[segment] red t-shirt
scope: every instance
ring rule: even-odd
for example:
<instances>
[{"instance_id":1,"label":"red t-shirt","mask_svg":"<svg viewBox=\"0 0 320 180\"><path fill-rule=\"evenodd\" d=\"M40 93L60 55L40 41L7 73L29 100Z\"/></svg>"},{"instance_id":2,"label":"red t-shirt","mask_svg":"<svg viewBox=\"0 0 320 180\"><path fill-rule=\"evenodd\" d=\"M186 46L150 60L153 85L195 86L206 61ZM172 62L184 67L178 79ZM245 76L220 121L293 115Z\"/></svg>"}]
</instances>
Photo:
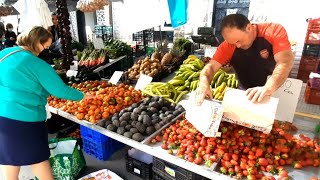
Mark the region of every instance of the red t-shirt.
<instances>
[{"instance_id":1,"label":"red t-shirt","mask_svg":"<svg viewBox=\"0 0 320 180\"><path fill-rule=\"evenodd\" d=\"M279 24L271 23L264 23L260 24L257 24L258 32L257 38L258 37L263 38L267 41L272 45L273 53L274 54L286 50L290 50L291 48L290 42L289 42L288 38L287 33L283 26ZM235 45L232 45L225 41L219 45L219 46L215 54L212 59L218 62L223 65L229 63L231 60L235 51L236 47Z\"/></svg>"}]
</instances>

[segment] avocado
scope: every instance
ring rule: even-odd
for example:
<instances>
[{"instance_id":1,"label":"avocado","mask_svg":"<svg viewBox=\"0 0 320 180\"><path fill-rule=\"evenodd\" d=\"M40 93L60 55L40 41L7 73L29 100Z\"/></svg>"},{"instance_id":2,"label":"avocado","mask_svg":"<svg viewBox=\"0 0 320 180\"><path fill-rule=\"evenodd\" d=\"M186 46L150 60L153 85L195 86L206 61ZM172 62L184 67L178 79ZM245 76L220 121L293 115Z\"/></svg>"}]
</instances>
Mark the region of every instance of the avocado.
<instances>
[{"instance_id":1,"label":"avocado","mask_svg":"<svg viewBox=\"0 0 320 180\"><path fill-rule=\"evenodd\" d=\"M162 107L164 106L164 101L162 97L160 97L160 100L159 98L158 102L161 108Z\"/></svg>"},{"instance_id":2,"label":"avocado","mask_svg":"<svg viewBox=\"0 0 320 180\"><path fill-rule=\"evenodd\" d=\"M123 109L119 112L119 116L122 116L126 111Z\"/></svg>"},{"instance_id":3,"label":"avocado","mask_svg":"<svg viewBox=\"0 0 320 180\"><path fill-rule=\"evenodd\" d=\"M143 124L139 122L136 124L136 127L140 133L144 133L146 129L146 126ZM140 124L139 125L139 123L140 123Z\"/></svg>"},{"instance_id":4,"label":"avocado","mask_svg":"<svg viewBox=\"0 0 320 180\"><path fill-rule=\"evenodd\" d=\"M177 110L182 107L179 103L178 105L175 106L175 110Z\"/></svg>"},{"instance_id":5,"label":"avocado","mask_svg":"<svg viewBox=\"0 0 320 180\"><path fill-rule=\"evenodd\" d=\"M138 129L134 128L132 128L131 127L130 132L134 134L135 133L139 132Z\"/></svg>"},{"instance_id":6,"label":"avocado","mask_svg":"<svg viewBox=\"0 0 320 180\"><path fill-rule=\"evenodd\" d=\"M163 123L166 124L171 121L167 118L169 117L164 117L162 120Z\"/></svg>"},{"instance_id":7,"label":"avocado","mask_svg":"<svg viewBox=\"0 0 320 180\"><path fill-rule=\"evenodd\" d=\"M177 110L182 113L183 112L186 110L182 107L181 107Z\"/></svg>"},{"instance_id":8,"label":"avocado","mask_svg":"<svg viewBox=\"0 0 320 180\"><path fill-rule=\"evenodd\" d=\"M131 112L131 120L136 121L138 120L139 115L137 113L133 112L132 114Z\"/></svg>"},{"instance_id":9,"label":"avocado","mask_svg":"<svg viewBox=\"0 0 320 180\"><path fill-rule=\"evenodd\" d=\"M135 108L133 111L134 113L139 114L142 112L140 108Z\"/></svg>"},{"instance_id":10,"label":"avocado","mask_svg":"<svg viewBox=\"0 0 320 180\"><path fill-rule=\"evenodd\" d=\"M132 112L134 108L132 106L128 107L128 111L127 109L128 112Z\"/></svg>"},{"instance_id":11,"label":"avocado","mask_svg":"<svg viewBox=\"0 0 320 180\"><path fill-rule=\"evenodd\" d=\"M139 122L143 122L143 116L145 115L139 115L138 120Z\"/></svg>"},{"instance_id":12,"label":"avocado","mask_svg":"<svg viewBox=\"0 0 320 180\"><path fill-rule=\"evenodd\" d=\"M100 121L96 124L99 125L97 126L104 127L105 123L104 121Z\"/></svg>"},{"instance_id":13,"label":"avocado","mask_svg":"<svg viewBox=\"0 0 320 180\"><path fill-rule=\"evenodd\" d=\"M156 96L152 97L151 101L158 101L160 97L159 96Z\"/></svg>"},{"instance_id":14,"label":"avocado","mask_svg":"<svg viewBox=\"0 0 320 180\"><path fill-rule=\"evenodd\" d=\"M170 121L174 119L175 117L175 116L171 114L167 116L168 120Z\"/></svg>"},{"instance_id":15,"label":"avocado","mask_svg":"<svg viewBox=\"0 0 320 180\"><path fill-rule=\"evenodd\" d=\"M105 121L104 127L107 128L108 125L113 123L111 122L113 121L107 120L109 121Z\"/></svg>"},{"instance_id":16,"label":"avocado","mask_svg":"<svg viewBox=\"0 0 320 180\"><path fill-rule=\"evenodd\" d=\"M154 125L155 129L158 130L161 128L160 123L159 125L158 123Z\"/></svg>"},{"instance_id":17,"label":"avocado","mask_svg":"<svg viewBox=\"0 0 320 180\"><path fill-rule=\"evenodd\" d=\"M125 131L125 128L124 127L120 127L117 129L117 133L121 135L123 135Z\"/></svg>"},{"instance_id":18,"label":"avocado","mask_svg":"<svg viewBox=\"0 0 320 180\"><path fill-rule=\"evenodd\" d=\"M119 117L117 116L112 116L111 120L114 121L115 120L119 120Z\"/></svg>"},{"instance_id":19,"label":"avocado","mask_svg":"<svg viewBox=\"0 0 320 180\"><path fill-rule=\"evenodd\" d=\"M158 115L157 114L154 114L150 117L154 120L156 120L160 119Z\"/></svg>"},{"instance_id":20,"label":"avocado","mask_svg":"<svg viewBox=\"0 0 320 180\"><path fill-rule=\"evenodd\" d=\"M130 124L135 127L135 126L138 121L134 121Z\"/></svg>"},{"instance_id":21,"label":"avocado","mask_svg":"<svg viewBox=\"0 0 320 180\"><path fill-rule=\"evenodd\" d=\"M149 108L149 112L151 112L153 114L158 113L158 110L156 108L152 107Z\"/></svg>"},{"instance_id":22,"label":"avocado","mask_svg":"<svg viewBox=\"0 0 320 180\"><path fill-rule=\"evenodd\" d=\"M117 129L117 127L112 124L109 124L107 127L108 130L115 132Z\"/></svg>"},{"instance_id":23,"label":"avocado","mask_svg":"<svg viewBox=\"0 0 320 180\"><path fill-rule=\"evenodd\" d=\"M120 127L124 127L128 124L127 121L121 121L120 123Z\"/></svg>"},{"instance_id":24,"label":"avocado","mask_svg":"<svg viewBox=\"0 0 320 180\"><path fill-rule=\"evenodd\" d=\"M126 137L131 139L133 134L130 132L125 132L123 135Z\"/></svg>"},{"instance_id":25,"label":"avocado","mask_svg":"<svg viewBox=\"0 0 320 180\"><path fill-rule=\"evenodd\" d=\"M129 124L125 126L125 128L128 132L133 126Z\"/></svg>"},{"instance_id":26,"label":"avocado","mask_svg":"<svg viewBox=\"0 0 320 180\"><path fill-rule=\"evenodd\" d=\"M147 114L146 111L142 111L140 115L146 115Z\"/></svg>"},{"instance_id":27,"label":"avocado","mask_svg":"<svg viewBox=\"0 0 320 180\"><path fill-rule=\"evenodd\" d=\"M118 119L121 121L128 121L130 119L131 113L132 112L126 112Z\"/></svg>"},{"instance_id":28,"label":"avocado","mask_svg":"<svg viewBox=\"0 0 320 180\"><path fill-rule=\"evenodd\" d=\"M150 126L152 123L151 119L148 115L144 115L143 118L143 124L147 125L145 126Z\"/></svg>"},{"instance_id":29,"label":"avocado","mask_svg":"<svg viewBox=\"0 0 320 180\"><path fill-rule=\"evenodd\" d=\"M165 112L169 110L167 107L162 107L161 111L162 109L162 112Z\"/></svg>"},{"instance_id":30,"label":"avocado","mask_svg":"<svg viewBox=\"0 0 320 180\"><path fill-rule=\"evenodd\" d=\"M160 119L163 119L165 116L164 112L163 114L162 112L159 116Z\"/></svg>"},{"instance_id":31,"label":"avocado","mask_svg":"<svg viewBox=\"0 0 320 180\"><path fill-rule=\"evenodd\" d=\"M117 127L121 126L120 125L120 121L118 120L116 120L112 122L113 125Z\"/></svg>"},{"instance_id":32,"label":"avocado","mask_svg":"<svg viewBox=\"0 0 320 180\"><path fill-rule=\"evenodd\" d=\"M133 108L137 108L138 106L138 104L136 103L134 103L130 106Z\"/></svg>"},{"instance_id":33,"label":"avocado","mask_svg":"<svg viewBox=\"0 0 320 180\"><path fill-rule=\"evenodd\" d=\"M165 114L167 116L173 113L170 111L166 111Z\"/></svg>"},{"instance_id":34,"label":"avocado","mask_svg":"<svg viewBox=\"0 0 320 180\"><path fill-rule=\"evenodd\" d=\"M133 133L132 139L137 141L140 142L144 140L144 136L143 135L139 133L135 133L134 135Z\"/></svg>"},{"instance_id":35,"label":"avocado","mask_svg":"<svg viewBox=\"0 0 320 180\"><path fill-rule=\"evenodd\" d=\"M178 116L180 113L181 112L177 110L176 109L173 113L174 116Z\"/></svg>"},{"instance_id":36,"label":"avocado","mask_svg":"<svg viewBox=\"0 0 320 180\"><path fill-rule=\"evenodd\" d=\"M153 134L156 130L153 126L148 126L146 129L146 134L149 135Z\"/></svg>"},{"instance_id":37,"label":"avocado","mask_svg":"<svg viewBox=\"0 0 320 180\"><path fill-rule=\"evenodd\" d=\"M140 105L139 109L142 111L147 111L147 107L143 105Z\"/></svg>"},{"instance_id":38,"label":"avocado","mask_svg":"<svg viewBox=\"0 0 320 180\"><path fill-rule=\"evenodd\" d=\"M159 103L157 102L151 102L149 105L149 107L153 107L157 109L160 109L161 107Z\"/></svg>"},{"instance_id":39,"label":"avocado","mask_svg":"<svg viewBox=\"0 0 320 180\"><path fill-rule=\"evenodd\" d=\"M162 121L160 121L159 124L161 127L165 125L165 124L167 124Z\"/></svg>"},{"instance_id":40,"label":"avocado","mask_svg":"<svg viewBox=\"0 0 320 180\"><path fill-rule=\"evenodd\" d=\"M142 101L146 104L149 104L151 102L151 98L149 97L146 98Z\"/></svg>"},{"instance_id":41,"label":"avocado","mask_svg":"<svg viewBox=\"0 0 320 180\"><path fill-rule=\"evenodd\" d=\"M156 119L155 119L153 120L152 121L152 125L154 125L158 123L160 121Z\"/></svg>"}]
</instances>

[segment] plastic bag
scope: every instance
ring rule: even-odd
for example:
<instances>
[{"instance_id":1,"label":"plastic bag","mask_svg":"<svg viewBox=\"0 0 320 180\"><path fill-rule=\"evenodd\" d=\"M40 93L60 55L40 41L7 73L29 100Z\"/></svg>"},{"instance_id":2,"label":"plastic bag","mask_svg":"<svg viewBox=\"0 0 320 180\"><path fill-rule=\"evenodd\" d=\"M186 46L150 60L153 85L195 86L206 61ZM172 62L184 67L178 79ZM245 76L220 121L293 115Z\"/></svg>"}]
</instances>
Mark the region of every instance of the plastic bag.
<instances>
[{"instance_id":1,"label":"plastic bag","mask_svg":"<svg viewBox=\"0 0 320 180\"><path fill-rule=\"evenodd\" d=\"M182 25L186 24L187 20L187 0L168 0L168 4L170 13L170 16L172 27L175 28Z\"/></svg>"}]
</instances>

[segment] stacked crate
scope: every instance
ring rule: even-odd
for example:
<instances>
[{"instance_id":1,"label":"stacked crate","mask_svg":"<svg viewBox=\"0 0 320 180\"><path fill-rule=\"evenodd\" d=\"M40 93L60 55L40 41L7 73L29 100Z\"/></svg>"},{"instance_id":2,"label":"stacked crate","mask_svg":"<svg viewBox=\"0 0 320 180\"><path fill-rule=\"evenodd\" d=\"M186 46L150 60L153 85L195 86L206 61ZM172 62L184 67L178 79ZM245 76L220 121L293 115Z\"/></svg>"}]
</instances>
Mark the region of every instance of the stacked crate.
<instances>
[{"instance_id":1,"label":"stacked crate","mask_svg":"<svg viewBox=\"0 0 320 180\"><path fill-rule=\"evenodd\" d=\"M302 79L305 83L309 78L310 71L311 72L319 72L320 52L320 18L317 19L310 19L308 22L308 28L306 36L305 41L303 52L300 63L298 74L298 79Z\"/></svg>"}]
</instances>

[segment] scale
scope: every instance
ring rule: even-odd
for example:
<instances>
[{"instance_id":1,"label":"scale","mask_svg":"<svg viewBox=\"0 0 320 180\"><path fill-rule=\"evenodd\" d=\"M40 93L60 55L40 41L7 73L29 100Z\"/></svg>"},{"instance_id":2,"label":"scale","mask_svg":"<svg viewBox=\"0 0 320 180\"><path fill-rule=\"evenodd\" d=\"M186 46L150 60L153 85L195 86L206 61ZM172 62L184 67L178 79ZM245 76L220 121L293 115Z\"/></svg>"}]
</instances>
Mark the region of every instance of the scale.
<instances>
[{"instance_id":1,"label":"scale","mask_svg":"<svg viewBox=\"0 0 320 180\"><path fill-rule=\"evenodd\" d=\"M196 56L200 57L198 58L205 57L212 57L214 54L219 44L219 40L217 38L214 34L214 28L210 27L199 27L197 31L197 33L198 35L191 36L192 39L194 43L198 43L199 45L199 49L198 49L194 51ZM204 48L200 48L200 44L204 45Z\"/></svg>"}]
</instances>

